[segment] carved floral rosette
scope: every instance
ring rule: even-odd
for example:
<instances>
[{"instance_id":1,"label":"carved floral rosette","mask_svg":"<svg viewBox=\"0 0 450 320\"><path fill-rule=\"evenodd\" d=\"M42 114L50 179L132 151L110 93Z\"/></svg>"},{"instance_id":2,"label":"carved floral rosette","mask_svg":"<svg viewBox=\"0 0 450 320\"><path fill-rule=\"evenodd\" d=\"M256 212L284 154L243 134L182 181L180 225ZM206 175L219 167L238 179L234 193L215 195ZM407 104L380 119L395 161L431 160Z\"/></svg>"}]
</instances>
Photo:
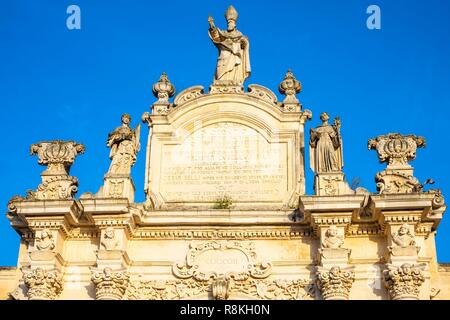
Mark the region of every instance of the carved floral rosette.
<instances>
[{"instance_id":1,"label":"carved floral rosette","mask_svg":"<svg viewBox=\"0 0 450 320\"><path fill-rule=\"evenodd\" d=\"M257 255L254 249L254 243L250 242L228 241L219 241L197 242L193 241L190 246L186 256L186 261L183 263L175 263L172 268L173 274L179 278L185 279L193 277L197 280L206 281L212 278L215 279L223 275L226 279L244 280L250 277L257 278L266 278L270 275L272 266L270 262L266 261L261 262L257 261ZM245 257L245 269L238 271L230 271L222 274L219 270L203 270L198 263L198 257L211 250L224 252L229 250L241 252Z\"/></svg>"},{"instance_id":2,"label":"carved floral rosette","mask_svg":"<svg viewBox=\"0 0 450 320\"><path fill-rule=\"evenodd\" d=\"M424 265L413 265L406 263L400 266L387 265L388 269L383 271L383 277L385 285L390 295L391 299L396 300L415 300L419 299L420 289L425 279L424 272L423 274Z\"/></svg>"},{"instance_id":3,"label":"carved floral rosette","mask_svg":"<svg viewBox=\"0 0 450 320\"><path fill-rule=\"evenodd\" d=\"M83 145L72 141L63 141L57 140L53 141L41 142L37 144L33 144L30 149L31 156L35 154L39 157L38 164L49 167L41 174L42 182L34 193L33 191L30 198L40 200L71 200L78 189L78 181L76 177L69 176L70 168L78 154L84 153L85 149Z\"/></svg>"},{"instance_id":4,"label":"carved floral rosette","mask_svg":"<svg viewBox=\"0 0 450 320\"><path fill-rule=\"evenodd\" d=\"M95 284L96 294L96 300L121 300L129 284L129 273L123 270L113 270L107 267L102 270L93 270L91 281Z\"/></svg>"},{"instance_id":5,"label":"carved floral rosette","mask_svg":"<svg viewBox=\"0 0 450 320\"><path fill-rule=\"evenodd\" d=\"M57 298L60 294L63 287L61 274L56 270L45 270L39 267L33 270L23 271L23 280L25 284L28 289L27 295L29 300L53 300Z\"/></svg>"},{"instance_id":6,"label":"carved floral rosette","mask_svg":"<svg viewBox=\"0 0 450 320\"><path fill-rule=\"evenodd\" d=\"M317 274L317 284L322 293L323 300L348 300L350 291L353 283L355 279L353 268L342 268L335 266L330 269L326 269L322 267L318 267Z\"/></svg>"}]
</instances>

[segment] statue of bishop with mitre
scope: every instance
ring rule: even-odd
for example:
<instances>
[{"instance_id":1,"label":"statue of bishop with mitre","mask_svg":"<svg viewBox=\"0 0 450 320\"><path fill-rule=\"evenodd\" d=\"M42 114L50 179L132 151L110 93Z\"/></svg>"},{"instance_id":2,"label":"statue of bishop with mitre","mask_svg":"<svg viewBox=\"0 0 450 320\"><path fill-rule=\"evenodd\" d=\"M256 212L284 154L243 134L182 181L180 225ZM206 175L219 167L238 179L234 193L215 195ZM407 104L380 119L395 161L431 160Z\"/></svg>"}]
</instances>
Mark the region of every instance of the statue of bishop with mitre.
<instances>
[{"instance_id":1,"label":"statue of bishop with mitre","mask_svg":"<svg viewBox=\"0 0 450 320\"><path fill-rule=\"evenodd\" d=\"M214 21L211 15L208 19L210 27L208 31L210 37L214 44L219 49L219 57L218 57L214 83L216 84L229 85L242 85L246 78L250 77L249 43L248 38L236 29L236 22L239 15L232 5L226 11L225 15L228 25L227 30L220 30L214 25Z\"/></svg>"}]
</instances>

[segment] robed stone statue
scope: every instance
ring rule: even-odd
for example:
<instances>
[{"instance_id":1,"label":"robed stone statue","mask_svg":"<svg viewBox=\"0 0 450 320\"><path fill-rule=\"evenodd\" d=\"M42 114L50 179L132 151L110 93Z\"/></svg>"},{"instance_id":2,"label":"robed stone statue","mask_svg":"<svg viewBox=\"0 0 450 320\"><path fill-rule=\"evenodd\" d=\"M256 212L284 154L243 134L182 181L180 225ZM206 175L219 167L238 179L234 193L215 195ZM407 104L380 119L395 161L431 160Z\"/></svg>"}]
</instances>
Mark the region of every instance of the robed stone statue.
<instances>
[{"instance_id":1,"label":"robed stone statue","mask_svg":"<svg viewBox=\"0 0 450 320\"><path fill-rule=\"evenodd\" d=\"M342 141L340 133L340 118L334 118L334 125L328 125L329 115L324 111L320 116L322 124L315 129L311 128L310 133L310 165L315 174L324 173L334 173L341 172L343 167L342 146Z\"/></svg>"},{"instance_id":2,"label":"robed stone statue","mask_svg":"<svg viewBox=\"0 0 450 320\"><path fill-rule=\"evenodd\" d=\"M127 114L123 114L121 120L123 124L108 135L107 147L111 148L110 157L112 161L109 169L108 174L113 175L130 175L131 171L131 167L135 164L138 152L140 148L140 143L139 139L140 135L140 124L134 129L130 128L131 117Z\"/></svg>"},{"instance_id":3,"label":"robed stone statue","mask_svg":"<svg viewBox=\"0 0 450 320\"><path fill-rule=\"evenodd\" d=\"M236 29L236 23L238 16L237 12L231 5L224 14L228 24L227 30L220 30L214 25L214 21L211 15L208 19L210 27L208 31L210 37L214 44L219 49L219 55L215 75L215 84L236 85L242 85L245 79L249 77L251 72L249 56L249 39Z\"/></svg>"}]
</instances>

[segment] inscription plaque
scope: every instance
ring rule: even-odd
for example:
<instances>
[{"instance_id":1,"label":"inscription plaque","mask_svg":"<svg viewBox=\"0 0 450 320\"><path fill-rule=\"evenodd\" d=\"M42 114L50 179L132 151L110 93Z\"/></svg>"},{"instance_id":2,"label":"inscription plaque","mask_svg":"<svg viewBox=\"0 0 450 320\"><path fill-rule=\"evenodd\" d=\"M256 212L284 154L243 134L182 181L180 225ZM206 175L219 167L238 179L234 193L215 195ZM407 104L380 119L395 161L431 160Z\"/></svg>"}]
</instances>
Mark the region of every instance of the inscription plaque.
<instances>
[{"instance_id":1,"label":"inscription plaque","mask_svg":"<svg viewBox=\"0 0 450 320\"><path fill-rule=\"evenodd\" d=\"M163 162L161 167L160 184L160 191L166 202L213 202L225 196L231 198L233 202L274 202L283 200L288 190L287 153L287 145L278 141L270 142L260 133L254 129L241 124L230 122L220 122L196 130L179 145L163 145Z\"/></svg>"}]
</instances>

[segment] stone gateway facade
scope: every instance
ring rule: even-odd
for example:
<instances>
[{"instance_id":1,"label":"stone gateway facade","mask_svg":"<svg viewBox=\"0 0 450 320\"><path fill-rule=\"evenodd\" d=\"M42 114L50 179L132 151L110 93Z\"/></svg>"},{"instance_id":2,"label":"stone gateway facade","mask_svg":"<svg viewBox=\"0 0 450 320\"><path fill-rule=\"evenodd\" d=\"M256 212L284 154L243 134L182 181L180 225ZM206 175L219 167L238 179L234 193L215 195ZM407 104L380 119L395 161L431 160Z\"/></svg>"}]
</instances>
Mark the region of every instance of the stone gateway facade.
<instances>
[{"instance_id":1,"label":"stone gateway facade","mask_svg":"<svg viewBox=\"0 0 450 320\"><path fill-rule=\"evenodd\" d=\"M440 190L424 190L425 186L415 178L411 162L425 142L423 137L393 133L383 134L368 141L368 148L374 150L386 168L375 176L377 192L372 194L363 188L351 189L345 179L341 120L323 112L313 126L307 121L312 120L312 112L303 108L296 96L303 87L290 70L281 80L279 91L284 97L281 102L269 88L255 84L243 86L251 71L249 39L236 29L238 14L231 6L226 12L228 28L220 30L210 16L208 34L218 50L218 60L213 82L208 89L194 85L178 93L165 72L152 88L156 100L142 118L143 125L148 128L148 139L141 142L141 125L124 113L120 125L106 137L111 161L98 192L77 195L78 179L70 175L70 168L85 151L84 146L74 141L46 141L31 145L31 153L45 169L41 174L42 182L37 188L9 201L7 215L12 226L21 236L18 266L13 268L0 268L0 298L24 300L61 299L135 300L176 299L276 299L302 300L391 299L450 299L450 266L437 263L434 236L446 207ZM136 203L134 199L135 189L131 173L137 158L146 156L145 186L146 202ZM314 173L314 195L306 195L305 168L308 164ZM311 129L305 142L305 125ZM305 160L305 148L309 149L310 159Z\"/></svg>"}]
</instances>

